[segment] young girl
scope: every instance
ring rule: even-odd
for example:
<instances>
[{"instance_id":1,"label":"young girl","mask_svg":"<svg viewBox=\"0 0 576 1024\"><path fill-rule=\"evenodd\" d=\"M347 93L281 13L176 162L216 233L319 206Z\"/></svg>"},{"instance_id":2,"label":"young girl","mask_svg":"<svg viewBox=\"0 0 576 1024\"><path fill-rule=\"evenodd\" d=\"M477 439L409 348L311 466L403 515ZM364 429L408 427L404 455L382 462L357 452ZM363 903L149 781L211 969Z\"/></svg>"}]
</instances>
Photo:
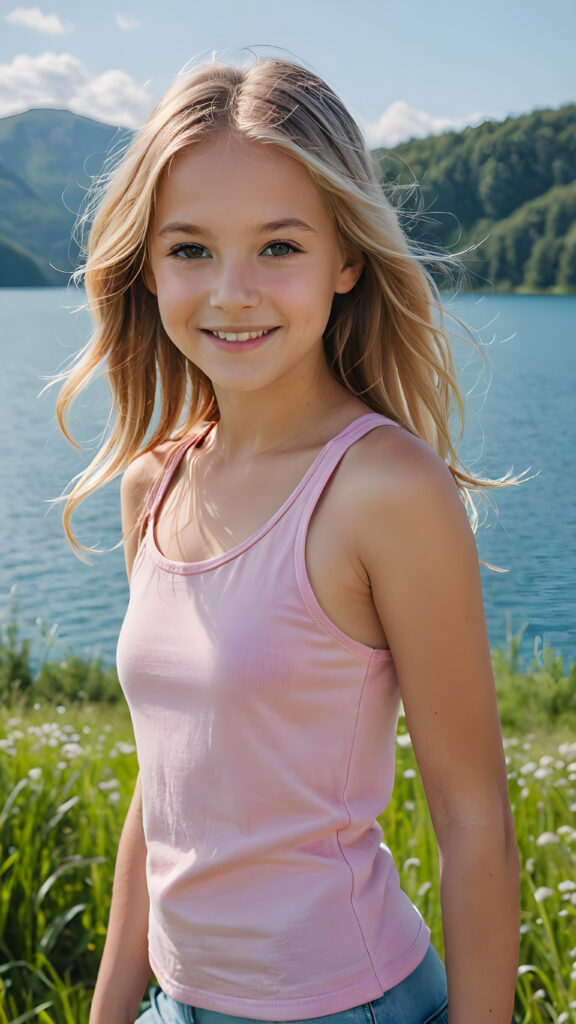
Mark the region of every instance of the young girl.
<instances>
[{"instance_id":1,"label":"young girl","mask_svg":"<svg viewBox=\"0 0 576 1024\"><path fill-rule=\"evenodd\" d=\"M92 224L85 280L95 324L94 340L66 382L58 405L62 424L70 401L104 363L118 417L103 448L69 496L64 523L71 540L70 514L85 496L123 469L122 516L131 598L119 641L117 667L133 718L140 772L118 851L108 934L92 1006L90 1024L133 1024L152 972L158 983L142 1022L224 1024L225 1019L299 1021L325 1017L351 1024L509 1024L512 1014L518 942L518 866L474 540L463 500L471 489L498 484L467 474L449 437L448 422L453 399L461 406L436 293L383 194L359 130L332 90L310 71L284 60L263 59L243 69L212 63L176 80L136 137L111 178ZM389 802L393 783L396 721L401 697L432 816L439 848L447 978L420 914L401 890L395 865L376 819Z\"/></svg>"}]
</instances>

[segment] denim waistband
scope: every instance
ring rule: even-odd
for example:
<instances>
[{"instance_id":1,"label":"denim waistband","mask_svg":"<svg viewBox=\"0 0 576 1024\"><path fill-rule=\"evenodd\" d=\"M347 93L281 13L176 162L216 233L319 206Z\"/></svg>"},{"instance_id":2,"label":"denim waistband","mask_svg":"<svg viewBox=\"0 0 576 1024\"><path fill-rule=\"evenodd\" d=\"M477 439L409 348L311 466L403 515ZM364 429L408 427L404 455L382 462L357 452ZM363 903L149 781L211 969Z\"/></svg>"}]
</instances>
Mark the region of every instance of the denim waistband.
<instances>
[{"instance_id":1,"label":"denim waistband","mask_svg":"<svg viewBox=\"0 0 576 1024\"><path fill-rule=\"evenodd\" d=\"M444 965L433 947L429 946L427 953L421 963L407 978L375 1000L340 1012L296 1022L293 1024L401 1024L447 1024L447 989ZM138 1020L138 1024L263 1024L259 1020L225 1014L188 1005L172 999L156 986L150 991L150 1007Z\"/></svg>"}]
</instances>

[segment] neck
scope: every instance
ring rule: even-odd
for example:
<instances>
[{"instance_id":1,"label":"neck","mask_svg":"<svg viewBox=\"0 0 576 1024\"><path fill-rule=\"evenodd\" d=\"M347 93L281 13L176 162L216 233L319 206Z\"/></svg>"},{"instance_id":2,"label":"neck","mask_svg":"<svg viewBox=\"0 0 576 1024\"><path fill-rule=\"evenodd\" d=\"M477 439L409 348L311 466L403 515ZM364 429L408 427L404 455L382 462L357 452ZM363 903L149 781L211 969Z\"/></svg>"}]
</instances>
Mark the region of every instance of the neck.
<instances>
[{"instance_id":1,"label":"neck","mask_svg":"<svg viewBox=\"0 0 576 1024\"><path fill-rule=\"evenodd\" d=\"M216 428L212 449L213 453L226 461L244 461L274 449L288 448L293 441L314 443L322 434L322 428L332 422L332 416L348 406L351 413L354 405L358 416L367 408L335 380L326 365L318 373L304 375L298 380L278 380L271 386L257 391L229 392L216 389L220 418Z\"/></svg>"}]
</instances>

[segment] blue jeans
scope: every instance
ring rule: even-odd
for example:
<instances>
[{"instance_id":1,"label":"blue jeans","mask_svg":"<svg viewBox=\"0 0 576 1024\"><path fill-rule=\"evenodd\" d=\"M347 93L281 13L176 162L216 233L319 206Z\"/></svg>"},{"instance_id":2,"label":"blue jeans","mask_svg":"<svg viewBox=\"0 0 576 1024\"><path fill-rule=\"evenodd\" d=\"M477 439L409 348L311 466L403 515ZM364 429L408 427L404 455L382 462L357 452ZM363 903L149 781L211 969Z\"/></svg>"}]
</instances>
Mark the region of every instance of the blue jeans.
<instances>
[{"instance_id":1,"label":"blue jeans","mask_svg":"<svg viewBox=\"0 0 576 1024\"><path fill-rule=\"evenodd\" d=\"M403 981L386 992L378 999L344 1011L304 1021L294 1022L294 1024L375 1024L448 1024L448 1007L445 969L436 951L430 946L421 964ZM250 1018L238 1017L198 1008L177 1002L169 997L158 987L154 987L150 992L151 1007L138 1018L138 1024L263 1024Z\"/></svg>"}]
</instances>

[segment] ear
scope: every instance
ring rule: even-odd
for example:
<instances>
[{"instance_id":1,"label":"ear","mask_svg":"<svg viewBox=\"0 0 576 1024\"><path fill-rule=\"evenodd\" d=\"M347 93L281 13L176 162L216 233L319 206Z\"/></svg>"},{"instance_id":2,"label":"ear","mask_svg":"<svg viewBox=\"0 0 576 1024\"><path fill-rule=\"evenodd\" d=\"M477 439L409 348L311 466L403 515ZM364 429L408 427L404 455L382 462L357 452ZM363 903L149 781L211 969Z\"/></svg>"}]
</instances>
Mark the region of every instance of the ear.
<instances>
[{"instance_id":1,"label":"ear","mask_svg":"<svg viewBox=\"0 0 576 1024\"><path fill-rule=\"evenodd\" d=\"M157 296L157 287L155 277L151 268L148 257L146 257L141 272L143 280L147 288L153 295Z\"/></svg>"},{"instance_id":2,"label":"ear","mask_svg":"<svg viewBox=\"0 0 576 1024\"><path fill-rule=\"evenodd\" d=\"M362 273L365 263L363 254L359 248L354 248L346 251L344 258L344 262L339 272L337 284L334 292L342 294L349 292L357 283Z\"/></svg>"}]
</instances>

